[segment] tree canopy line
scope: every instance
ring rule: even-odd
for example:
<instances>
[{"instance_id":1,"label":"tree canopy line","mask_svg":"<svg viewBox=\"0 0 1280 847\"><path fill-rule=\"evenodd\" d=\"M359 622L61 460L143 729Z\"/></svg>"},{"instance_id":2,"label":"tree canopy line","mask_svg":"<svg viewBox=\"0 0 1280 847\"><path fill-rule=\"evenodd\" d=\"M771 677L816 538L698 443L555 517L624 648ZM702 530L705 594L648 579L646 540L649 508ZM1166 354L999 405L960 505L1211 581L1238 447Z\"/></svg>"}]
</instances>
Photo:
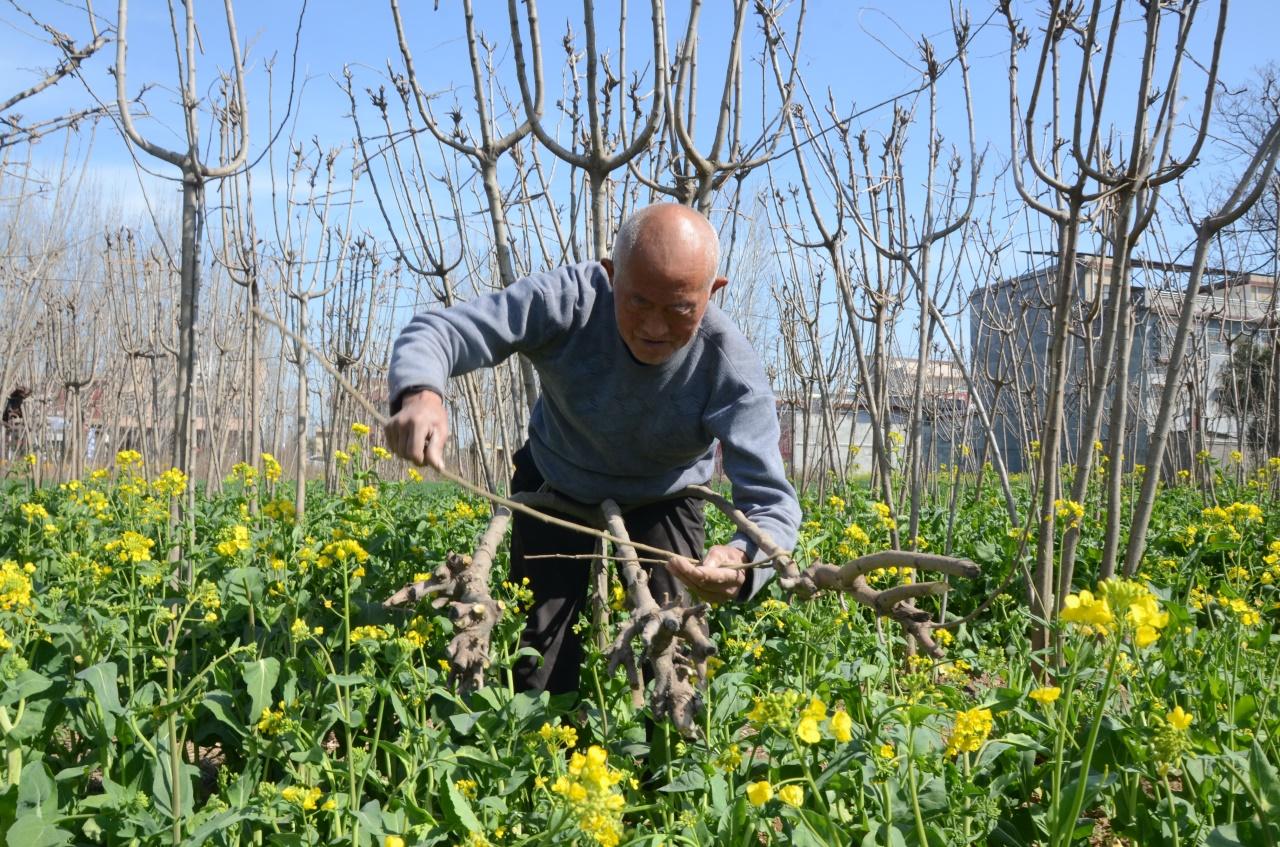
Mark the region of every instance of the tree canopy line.
<instances>
[{"instance_id":1,"label":"tree canopy line","mask_svg":"<svg viewBox=\"0 0 1280 847\"><path fill-rule=\"evenodd\" d=\"M215 489L235 464L273 453L297 481L295 509L304 512L306 477L331 479L361 409L303 347L304 340L366 397L383 404L389 345L409 310L448 306L547 267L601 257L629 212L660 199L688 203L709 215L721 232L727 308L767 360L783 407L797 485L819 489L867 467L878 495L904 517L893 544L911 550L940 465L975 472L964 497L995 485L1014 526L1053 526L1057 500L1079 500L1096 462L1147 469L1131 515L1122 505L1119 473L1108 488L1102 575L1138 567L1157 485L1176 468L1187 416L1207 398L1235 421L1236 446L1258 463L1280 450L1280 347L1275 330L1280 101L1274 68L1247 80L1221 78L1229 2L1119 3L1079 0L957 5L946 37L916 39L913 85L871 110L840 102L805 71L807 3L730 0L727 29L704 21L704 3L639 2L604 20L591 2L565 20L526 0L478 16L471 0L461 0L461 33L469 62L448 80L420 71L429 26L392 0L386 73L350 67L336 80L350 111L328 138L291 136L300 98L294 32L274 62L251 61L231 0L206 20L191 1L175 10L171 44L139 46L123 0L110 16L87 4L71 35L17 4L21 22L47 40L54 64L40 81L0 101L0 294L5 328L0 371L7 459L35 452L48 479L82 474L122 448L139 449L151 471L177 466ZM501 490L538 389L533 368L521 360L458 379L449 399L457 426L450 463L483 488ZM143 221L120 220L86 182L91 166L77 142L117 132L138 162L182 186L180 206L154 202ZM1158 319L1168 341L1145 395L1134 384L1135 267L1150 259L1186 265L1164 285L1172 303ZM1207 318L1227 307L1204 292L1233 280L1216 269L1271 275L1272 297L1244 320L1216 322L1228 366L1193 380ZM1079 532L1069 527L1061 541L1040 531L1027 593L1033 612L1046 620L1072 583ZM1004 63L1011 109L999 133L975 126L972 62ZM150 116L161 82L134 74L128 48L173 51L179 123L162 128ZM1025 272L1031 250L1050 253L1052 271L1032 304L974 296L978 287ZM33 120L22 114L53 88L84 91L84 107ZM1011 468L998 425L1013 417L1036 447L1026 468ZM104 97L82 72L87 63L114 52L111 93ZM1004 56L972 56L977 32L1005 38ZM1109 259L1093 286L1082 286L1078 270L1089 255ZM1036 499L1020 502L1010 476L1025 469ZM975 357L978 335L1003 352ZM1043 322L1042 346L1028 346L1032 322ZM703 59L712 36L725 63ZM927 375L946 362L945 389ZM62 154L55 173L36 165ZM1197 197L1211 170L1216 188Z\"/></svg>"}]
</instances>

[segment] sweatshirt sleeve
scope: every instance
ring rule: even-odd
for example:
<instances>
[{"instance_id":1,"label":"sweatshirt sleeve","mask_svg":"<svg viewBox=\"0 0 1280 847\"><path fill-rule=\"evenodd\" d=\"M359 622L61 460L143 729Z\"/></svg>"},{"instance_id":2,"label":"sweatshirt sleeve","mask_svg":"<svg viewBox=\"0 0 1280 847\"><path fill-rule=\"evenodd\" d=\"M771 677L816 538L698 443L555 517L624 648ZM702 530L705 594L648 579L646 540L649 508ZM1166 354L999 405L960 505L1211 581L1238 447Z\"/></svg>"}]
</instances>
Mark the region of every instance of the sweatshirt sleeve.
<instances>
[{"instance_id":1,"label":"sweatshirt sleeve","mask_svg":"<svg viewBox=\"0 0 1280 847\"><path fill-rule=\"evenodd\" d=\"M733 502L784 550L791 551L796 543L801 514L795 491L786 478L779 446L780 431L774 398L766 383L755 387L742 386L737 394L711 413L707 420L708 427L721 444L724 472L731 482ZM748 599L758 593L772 575L772 569L758 568L750 571L750 578L739 598ZM753 561L762 555L746 535L740 532L730 540L730 545L743 549Z\"/></svg>"},{"instance_id":2,"label":"sweatshirt sleeve","mask_svg":"<svg viewBox=\"0 0 1280 847\"><path fill-rule=\"evenodd\" d=\"M399 410L402 394L409 389L430 389L444 396L448 379L500 363L514 353L531 351L552 342L573 325L587 288L582 277L590 271L583 266L571 266L523 278L500 291L443 309L423 312L413 317L394 342L388 376L392 414Z\"/></svg>"}]
</instances>

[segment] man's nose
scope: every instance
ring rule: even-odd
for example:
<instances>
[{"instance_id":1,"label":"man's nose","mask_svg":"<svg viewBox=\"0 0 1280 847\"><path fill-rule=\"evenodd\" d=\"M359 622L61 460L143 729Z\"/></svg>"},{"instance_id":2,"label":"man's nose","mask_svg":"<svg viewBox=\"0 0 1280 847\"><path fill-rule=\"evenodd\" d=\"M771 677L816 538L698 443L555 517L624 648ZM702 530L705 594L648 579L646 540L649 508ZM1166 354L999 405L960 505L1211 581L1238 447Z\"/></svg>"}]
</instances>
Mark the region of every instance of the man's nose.
<instances>
[{"instance_id":1,"label":"man's nose","mask_svg":"<svg viewBox=\"0 0 1280 847\"><path fill-rule=\"evenodd\" d=\"M656 309L646 313L643 318L642 329L647 336L654 339L660 339L666 336L667 330L667 324L660 313Z\"/></svg>"}]
</instances>

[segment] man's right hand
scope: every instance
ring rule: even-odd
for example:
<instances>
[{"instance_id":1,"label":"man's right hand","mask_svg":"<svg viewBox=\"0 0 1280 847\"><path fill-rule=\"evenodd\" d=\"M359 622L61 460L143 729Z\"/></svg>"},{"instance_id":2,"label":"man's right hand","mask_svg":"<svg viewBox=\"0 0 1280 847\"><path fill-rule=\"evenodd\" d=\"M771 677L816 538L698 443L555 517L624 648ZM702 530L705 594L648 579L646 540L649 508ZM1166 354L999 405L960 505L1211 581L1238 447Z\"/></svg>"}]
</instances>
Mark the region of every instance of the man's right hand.
<instances>
[{"instance_id":1,"label":"man's right hand","mask_svg":"<svg viewBox=\"0 0 1280 847\"><path fill-rule=\"evenodd\" d=\"M388 448L395 454L419 466L430 465L438 470L444 470L443 450L449 435L448 415L441 396L429 389L403 396L401 409L387 423L384 430Z\"/></svg>"}]
</instances>

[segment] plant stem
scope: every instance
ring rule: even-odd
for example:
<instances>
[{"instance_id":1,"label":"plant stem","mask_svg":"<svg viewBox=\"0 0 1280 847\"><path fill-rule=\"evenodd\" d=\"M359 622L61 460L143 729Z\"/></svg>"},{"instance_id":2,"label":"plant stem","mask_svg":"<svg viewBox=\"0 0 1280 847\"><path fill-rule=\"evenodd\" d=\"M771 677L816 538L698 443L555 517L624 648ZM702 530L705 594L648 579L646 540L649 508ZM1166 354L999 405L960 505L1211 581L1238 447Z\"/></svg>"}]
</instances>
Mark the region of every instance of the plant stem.
<instances>
[{"instance_id":1,"label":"plant stem","mask_svg":"<svg viewBox=\"0 0 1280 847\"><path fill-rule=\"evenodd\" d=\"M1089 770L1105 707L1115 679L1116 660L1121 644L1121 637L1115 635L1107 663L1107 675L1100 693L1090 731L1083 753L1075 794L1070 807L1068 816L1056 818L1051 843L1055 847L1060 844L1069 843L1070 837L1083 806L1087 787ZM1067 841L1062 840L1062 827L1065 819Z\"/></svg>"}]
</instances>

